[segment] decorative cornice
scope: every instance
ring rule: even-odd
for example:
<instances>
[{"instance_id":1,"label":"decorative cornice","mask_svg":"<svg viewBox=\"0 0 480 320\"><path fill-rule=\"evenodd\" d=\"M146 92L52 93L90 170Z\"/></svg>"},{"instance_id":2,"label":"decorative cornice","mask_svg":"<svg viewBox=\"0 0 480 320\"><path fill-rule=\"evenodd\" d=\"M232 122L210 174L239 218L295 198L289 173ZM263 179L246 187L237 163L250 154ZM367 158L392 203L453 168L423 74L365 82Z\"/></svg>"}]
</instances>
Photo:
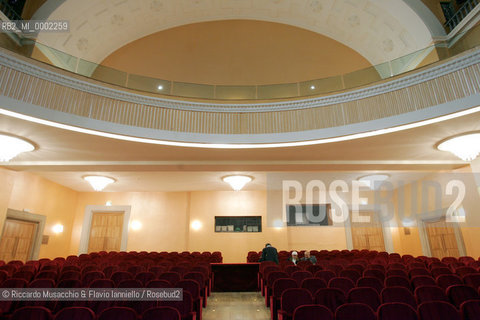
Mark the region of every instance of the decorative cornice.
<instances>
[{"instance_id":1,"label":"decorative cornice","mask_svg":"<svg viewBox=\"0 0 480 320\"><path fill-rule=\"evenodd\" d=\"M0 65L31 75L35 77L74 89L109 98L138 104L189 111L212 112L230 112L239 113L287 111L313 108L348 102L383 94L401 89L434 79L476 64L480 63L480 50L475 51L447 61L439 65L378 84L363 88L337 94L332 94L327 96L311 98L300 98L284 101L261 103L228 104L209 102L200 102L177 100L173 97L169 99L163 97L153 97L136 93L128 92L124 90L107 87L71 76L64 75L21 59L16 58L14 54L9 54L4 49L0 53Z\"/></svg>"}]
</instances>

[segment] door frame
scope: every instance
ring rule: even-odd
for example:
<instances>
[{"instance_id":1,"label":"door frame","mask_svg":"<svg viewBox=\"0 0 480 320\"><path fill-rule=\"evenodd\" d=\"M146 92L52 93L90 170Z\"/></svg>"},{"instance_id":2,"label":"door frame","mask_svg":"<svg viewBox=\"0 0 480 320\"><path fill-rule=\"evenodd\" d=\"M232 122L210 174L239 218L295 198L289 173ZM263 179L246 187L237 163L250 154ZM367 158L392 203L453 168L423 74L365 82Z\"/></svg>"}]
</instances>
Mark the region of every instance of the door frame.
<instances>
[{"instance_id":1,"label":"door frame","mask_svg":"<svg viewBox=\"0 0 480 320\"><path fill-rule=\"evenodd\" d=\"M37 226L28 258L27 260L36 260L38 259L45 227L46 221L46 216L38 214L34 214L29 212L24 211L20 211L8 208L6 215L5 220L10 219L17 220L34 223L37 223ZM5 223L2 230L2 239L4 233Z\"/></svg>"},{"instance_id":2,"label":"door frame","mask_svg":"<svg viewBox=\"0 0 480 320\"><path fill-rule=\"evenodd\" d=\"M380 220L382 230L384 243L385 251L390 253L394 252L393 241L390 226L388 222ZM349 218L345 222L346 245L348 250L353 250L352 226L351 225L352 208L353 207L349 206ZM376 216L380 216L383 210L374 205L361 205L358 211L361 215L362 212L375 212Z\"/></svg>"},{"instance_id":3,"label":"door frame","mask_svg":"<svg viewBox=\"0 0 480 320\"><path fill-rule=\"evenodd\" d=\"M124 212L120 251L127 251L128 233L128 229L131 210L131 206L113 206L91 205L87 205L85 208L84 218L79 247L79 254L83 254L88 253L88 247L91 227L92 217L95 212Z\"/></svg>"},{"instance_id":4,"label":"door frame","mask_svg":"<svg viewBox=\"0 0 480 320\"><path fill-rule=\"evenodd\" d=\"M421 243L422 251L424 255L430 257L432 256L431 251L430 244L427 233L426 228L426 223L433 221L437 221L443 217L442 216L423 219L419 219L417 222L419 230L420 241ZM466 256L466 250L462 234L458 223L454 222L450 222L454 232L460 256ZM445 217L445 214L442 215ZM446 212L446 208L444 211Z\"/></svg>"}]
</instances>

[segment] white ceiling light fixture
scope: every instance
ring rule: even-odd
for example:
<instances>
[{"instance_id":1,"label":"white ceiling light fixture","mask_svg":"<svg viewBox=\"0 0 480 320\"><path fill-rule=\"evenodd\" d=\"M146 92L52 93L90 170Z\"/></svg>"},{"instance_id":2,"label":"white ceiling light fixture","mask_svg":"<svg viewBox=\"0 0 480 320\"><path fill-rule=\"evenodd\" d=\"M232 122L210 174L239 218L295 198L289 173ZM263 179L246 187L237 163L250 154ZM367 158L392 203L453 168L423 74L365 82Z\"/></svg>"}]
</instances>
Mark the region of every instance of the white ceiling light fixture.
<instances>
[{"instance_id":1,"label":"white ceiling light fixture","mask_svg":"<svg viewBox=\"0 0 480 320\"><path fill-rule=\"evenodd\" d=\"M223 181L227 183L231 186L233 190L238 191L242 189L247 183L253 180L253 178L249 176L243 175L233 175L229 176L226 176L222 178Z\"/></svg>"},{"instance_id":2,"label":"white ceiling light fixture","mask_svg":"<svg viewBox=\"0 0 480 320\"><path fill-rule=\"evenodd\" d=\"M103 176L84 176L83 179L90 183L90 184L93 188L96 191L101 191L108 185L115 182L115 179Z\"/></svg>"},{"instance_id":3,"label":"white ceiling light fixture","mask_svg":"<svg viewBox=\"0 0 480 320\"><path fill-rule=\"evenodd\" d=\"M369 175L358 178L358 180L367 186L372 190L374 190L379 189L383 182L387 180L390 176L386 174L371 174L373 175Z\"/></svg>"},{"instance_id":4,"label":"white ceiling light fixture","mask_svg":"<svg viewBox=\"0 0 480 320\"><path fill-rule=\"evenodd\" d=\"M16 137L2 134L0 134L0 162L6 162L12 159L21 153L33 151L35 149L34 145L27 141Z\"/></svg>"},{"instance_id":5,"label":"white ceiling light fixture","mask_svg":"<svg viewBox=\"0 0 480 320\"><path fill-rule=\"evenodd\" d=\"M158 85L157 88L159 91L163 90L163 85Z\"/></svg>"},{"instance_id":6,"label":"white ceiling light fixture","mask_svg":"<svg viewBox=\"0 0 480 320\"><path fill-rule=\"evenodd\" d=\"M452 137L438 144L437 149L450 152L458 157L464 161L471 161L475 159L480 153L480 133L475 133L465 134L458 136Z\"/></svg>"}]
</instances>

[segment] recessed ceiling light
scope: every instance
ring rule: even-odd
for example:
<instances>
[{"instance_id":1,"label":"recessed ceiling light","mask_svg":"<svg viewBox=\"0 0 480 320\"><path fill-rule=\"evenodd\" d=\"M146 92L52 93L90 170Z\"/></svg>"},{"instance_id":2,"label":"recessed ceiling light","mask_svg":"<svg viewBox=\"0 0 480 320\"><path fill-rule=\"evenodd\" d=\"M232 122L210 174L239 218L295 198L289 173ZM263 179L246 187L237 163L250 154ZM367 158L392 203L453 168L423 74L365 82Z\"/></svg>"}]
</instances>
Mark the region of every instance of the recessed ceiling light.
<instances>
[{"instance_id":1,"label":"recessed ceiling light","mask_svg":"<svg viewBox=\"0 0 480 320\"><path fill-rule=\"evenodd\" d=\"M95 191L101 191L108 185L115 182L115 179L109 177L101 176L84 176L83 179L89 182L92 187Z\"/></svg>"},{"instance_id":2,"label":"recessed ceiling light","mask_svg":"<svg viewBox=\"0 0 480 320\"><path fill-rule=\"evenodd\" d=\"M19 154L25 152L33 151L35 148L31 143L19 138L7 135L0 134L0 161L5 162L10 160L15 157Z\"/></svg>"},{"instance_id":3,"label":"recessed ceiling light","mask_svg":"<svg viewBox=\"0 0 480 320\"><path fill-rule=\"evenodd\" d=\"M163 90L163 85L158 85L157 89L159 90Z\"/></svg>"},{"instance_id":4,"label":"recessed ceiling light","mask_svg":"<svg viewBox=\"0 0 480 320\"><path fill-rule=\"evenodd\" d=\"M480 133L473 133L469 134L466 134L450 138L440 143L437 148L442 151L448 151L452 153L461 159L465 161L471 161L475 159L480 153Z\"/></svg>"},{"instance_id":5,"label":"recessed ceiling light","mask_svg":"<svg viewBox=\"0 0 480 320\"><path fill-rule=\"evenodd\" d=\"M312 90L314 90L316 88L315 85L311 85L310 88Z\"/></svg>"},{"instance_id":6,"label":"recessed ceiling light","mask_svg":"<svg viewBox=\"0 0 480 320\"><path fill-rule=\"evenodd\" d=\"M241 175L233 175L229 176L226 176L222 178L223 181L227 183L231 186L233 190L238 191L242 189L247 183L253 180L253 178L249 176Z\"/></svg>"}]
</instances>

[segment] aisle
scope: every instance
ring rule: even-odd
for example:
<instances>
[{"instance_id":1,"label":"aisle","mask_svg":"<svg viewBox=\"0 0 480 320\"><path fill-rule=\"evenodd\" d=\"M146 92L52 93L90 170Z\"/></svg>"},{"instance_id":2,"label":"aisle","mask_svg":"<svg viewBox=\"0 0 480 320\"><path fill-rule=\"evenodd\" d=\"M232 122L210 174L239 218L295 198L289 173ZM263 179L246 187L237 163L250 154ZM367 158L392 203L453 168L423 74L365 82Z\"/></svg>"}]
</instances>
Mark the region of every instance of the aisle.
<instances>
[{"instance_id":1,"label":"aisle","mask_svg":"<svg viewBox=\"0 0 480 320\"><path fill-rule=\"evenodd\" d=\"M270 310L265 306L264 297L258 292L212 292L211 296L208 299L208 303L207 308L203 309L203 320L234 320L270 320Z\"/></svg>"}]
</instances>

